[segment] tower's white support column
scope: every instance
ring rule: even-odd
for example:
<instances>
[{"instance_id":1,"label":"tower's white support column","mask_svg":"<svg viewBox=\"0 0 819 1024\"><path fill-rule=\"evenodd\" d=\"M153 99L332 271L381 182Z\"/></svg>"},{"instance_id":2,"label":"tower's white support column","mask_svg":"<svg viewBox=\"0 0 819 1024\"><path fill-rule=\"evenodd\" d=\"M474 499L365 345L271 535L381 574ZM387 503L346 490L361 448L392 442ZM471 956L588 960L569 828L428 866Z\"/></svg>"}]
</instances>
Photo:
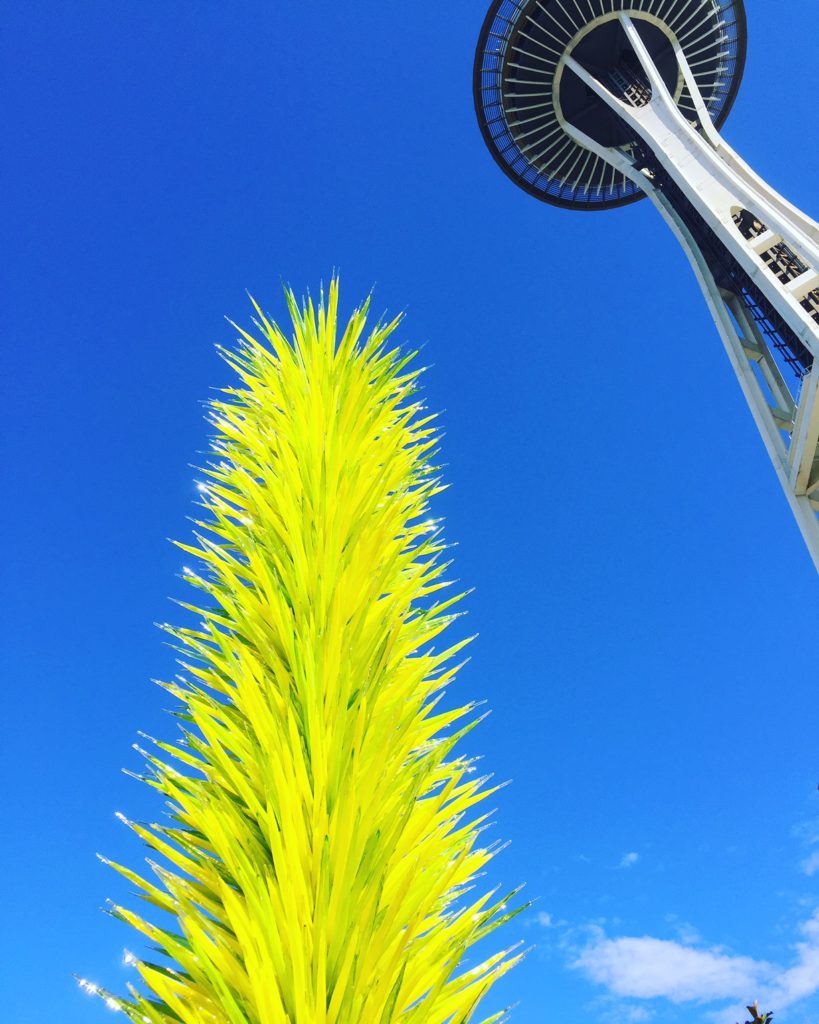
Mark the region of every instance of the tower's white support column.
<instances>
[{"instance_id":1,"label":"tower's white support column","mask_svg":"<svg viewBox=\"0 0 819 1024\"><path fill-rule=\"evenodd\" d=\"M690 225L649 168L645 168L629 147L604 147L564 120L566 133L621 171L649 195L679 240L691 262L739 382L815 564L819 571L819 293L819 226L772 190L725 144L714 127L681 49L674 44L683 79L697 109L700 125L692 125L679 111L629 15L620 13L621 24L650 85L650 98L640 107L618 96L569 55L561 58L565 68L579 76L630 128L652 153L664 175L673 182L687 204L756 291L780 315L794 342L801 347L802 379L780 369L781 355L739 292L721 289Z\"/></svg>"}]
</instances>

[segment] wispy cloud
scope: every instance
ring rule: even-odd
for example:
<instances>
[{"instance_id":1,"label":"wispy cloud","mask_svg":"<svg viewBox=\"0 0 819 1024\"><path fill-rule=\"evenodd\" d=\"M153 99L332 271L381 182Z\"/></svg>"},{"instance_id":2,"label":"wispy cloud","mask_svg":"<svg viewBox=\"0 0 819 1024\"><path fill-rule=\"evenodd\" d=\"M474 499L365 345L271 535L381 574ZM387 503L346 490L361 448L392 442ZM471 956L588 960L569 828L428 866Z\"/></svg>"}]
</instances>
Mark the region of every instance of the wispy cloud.
<instances>
[{"instance_id":1,"label":"wispy cloud","mask_svg":"<svg viewBox=\"0 0 819 1024\"><path fill-rule=\"evenodd\" d=\"M819 850L810 854L801 864L801 869L807 876L812 876L819 871Z\"/></svg>"},{"instance_id":2,"label":"wispy cloud","mask_svg":"<svg viewBox=\"0 0 819 1024\"><path fill-rule=\"evenodd\" d=\"M526 925L535 925L545 929L549 929L554 933L552 939L556 935L563 936L569 926L569 922L549 912L541 911L525 921Z\"/></svg>"},{"instance_id":3,"label":"wispy cloud","mask_svg":"<svg viewBox=\"0 0 819 1024\"><path fill-rule=\"evenodd\" d=\"M682 920L675 914L670 913L665 915L665 920L676 932L683 945L692 946L698 945L702 943L701 937L697 929L692 926L689 922Z\"/></svg>"},{"instance_id":4,"label":"wispy cloud","mask_svg":"<svg viewBox=\"0 0 819 1024\"><path fill-rule=\"evenodd\" d=\"M647 1007L637 1005L625 1007L623 1011L624 1018L632 1024L639 1024L652 1018L652 1014Z\"/></svg>"},{"instance_id":5,"label":"wispy cloud","mask_svg":"<svg viewBox=\"0 0 819 1024\"><path fill-rule=\"evenodd\" d=\"M662 998L677 1004L687 1002L710 1003L731 1001L713 1014L715 1021L734 1023L751 994L759 999L761 1007L781 1010L819 991L819 910L800 927L800 940L793 945L792 965L783 968L765 961L726 952L718 947L698 948L649 936L609 938L601 928L595 928L592 939L572 962L571 967L583 972L590 980L605 987L611 995L623 998L649 999Z\"/></svg>"},{"instance_id":6,"label":"wispy cloud","mask_svg":"<svg viewBox=\"0 0 819 1024\"><path fill-rule=\"evenodd\" d=\"M800 842L807 854L800 864L801 871L809 877L819 873L819 849L815 849L819 843L819 821L814 817L799 823L793 830L793 834Z\"/></svg>"},{"instance_id":7,"label":"wispy cloud","mask_svg":"<svg viewBox=\"0 0 819 1024\"><path fill-rule=\"evenodd\" d=\"M795 944L796 962L783 973L779 975L770 987L765 986L762 995L770 1005L777 1004L784 1007L819 991L819 910L799 928L804 940Z\"/></svg>"},{"instance_id":8,"label":"wispy cloud","mask_svg":"<svg viewBox=\"0 0 819 1024\"><path fill-rule=\"evenodd\" d=\"M635 852L627 852L622 857L618 865L619 868L629 868L635 865L639 861L640 857L639 853Z\"/></svg>"}]
</instances>

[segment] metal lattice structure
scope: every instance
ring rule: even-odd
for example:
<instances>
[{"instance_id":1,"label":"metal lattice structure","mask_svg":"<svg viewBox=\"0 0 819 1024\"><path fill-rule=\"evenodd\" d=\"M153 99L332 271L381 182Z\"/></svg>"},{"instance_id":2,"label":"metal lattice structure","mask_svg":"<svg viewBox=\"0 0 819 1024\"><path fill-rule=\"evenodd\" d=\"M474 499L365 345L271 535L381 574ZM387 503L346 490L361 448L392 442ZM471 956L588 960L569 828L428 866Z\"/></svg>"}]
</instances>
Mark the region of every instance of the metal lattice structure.
<instances>
[{"instance_id":1,"label":"metal lattice structure","mask_svg":"<svg viewBox=\"0 0 819 1024\"><path fill-rule=\"evenodd\" d=\"M547 203L582 210L605 209L649 197L679 240L695 272L742 389L818 570L819 566L819 288L819 226L762 181L723 140L718 131L734 101L745 65L746 23L742 0L494 0L481 31L474 68L475 105L481 130L494 159L518 186Z\"/></svg>"}]
</instances>

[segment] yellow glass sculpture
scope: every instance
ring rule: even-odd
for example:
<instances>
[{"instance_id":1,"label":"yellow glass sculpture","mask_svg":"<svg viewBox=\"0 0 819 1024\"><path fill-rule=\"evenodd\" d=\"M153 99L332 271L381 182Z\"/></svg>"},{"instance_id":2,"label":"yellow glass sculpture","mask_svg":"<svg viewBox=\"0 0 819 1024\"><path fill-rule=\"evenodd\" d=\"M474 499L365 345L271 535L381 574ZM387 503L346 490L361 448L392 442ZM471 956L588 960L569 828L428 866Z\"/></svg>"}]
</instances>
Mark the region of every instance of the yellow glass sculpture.
<instances>
[{"instance_id":1,"label":"yellow glass sculpture","mask_svg":"<svg viewBox=\"0 0 819 1024\"><path fill-rule=\"evenodd\" d=\"M131 957L145 985L122 998L88 984L132 1021L165 1024L465 1024L493 982L520 958L511 948L464 968L466 950L514 913L496 893L466 894L494 851L478 842L486 816L474 809L491 792L466 757L450 756L457 741L475 724L471 705L443 712L437 704L466 640L434 653L431 645L451 622L461 594L445 599L442 532L429 515L429 500L443 488L430 461L438 444L433 419L416 399L418 374L388 341L398 321L380 323L365 337L368 303L356 311L337 338L337 280L316 307L287 295L294 332L292 342L256 308L261 341L243 332L238 352L224 354L241 381L212 404L215 458L201 487L205 511L195 545L178 545L199 562L184 575L202 594L198 628L167 628L183 652L184 676L165 686L181 704L183 736L178 743L157 743L146 780L171 803L170 824L129 825L163 861L152 864L155 881L114 863L148 903L172 916L174 927L160 926L122 906L113 911L162 952L161 963Z\"/></svg>"}]
</instances>

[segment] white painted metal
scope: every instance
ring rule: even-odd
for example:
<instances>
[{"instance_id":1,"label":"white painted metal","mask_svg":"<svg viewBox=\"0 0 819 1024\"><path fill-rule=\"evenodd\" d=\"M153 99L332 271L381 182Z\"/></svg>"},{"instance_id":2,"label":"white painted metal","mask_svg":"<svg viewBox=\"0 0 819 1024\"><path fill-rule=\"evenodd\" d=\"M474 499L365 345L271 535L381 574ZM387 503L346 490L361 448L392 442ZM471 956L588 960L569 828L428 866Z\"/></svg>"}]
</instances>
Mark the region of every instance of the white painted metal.
<instances>
[{"instance_id":1,"label":"white painted metal","mask_svg":"<svg viewBox=\"0 0 819 1024\"><path fill-rule=\"evenodd\" d=\"M568 71L576 74L644 140L665 170L727 250L814 358L812 370L800 383L788 384L766 337L737 295L719 289L699 246L660 188L654 188L648 170L639 166L628 147L616 149L600 145L566 121L558 108L558 117L566 134L638 185L649 196L679 240L692 265L740 385L816 567L819 571L819 325L799 302L819 284L819 225L786 201L752 171L720 137L711 120L679 43L671 37L683 80L694 104L700 124L691 124L677 107L628 13L619 14L623 29L650 83L651 97L645 105L635 106L617 97L567 53L561 58L555 80ZM784 284L762 257L782 242L805 268ZM761 226L761 233L749 239L740 232L733 216L741 210L749 211Z\"/></svg>"}]
</instances>

